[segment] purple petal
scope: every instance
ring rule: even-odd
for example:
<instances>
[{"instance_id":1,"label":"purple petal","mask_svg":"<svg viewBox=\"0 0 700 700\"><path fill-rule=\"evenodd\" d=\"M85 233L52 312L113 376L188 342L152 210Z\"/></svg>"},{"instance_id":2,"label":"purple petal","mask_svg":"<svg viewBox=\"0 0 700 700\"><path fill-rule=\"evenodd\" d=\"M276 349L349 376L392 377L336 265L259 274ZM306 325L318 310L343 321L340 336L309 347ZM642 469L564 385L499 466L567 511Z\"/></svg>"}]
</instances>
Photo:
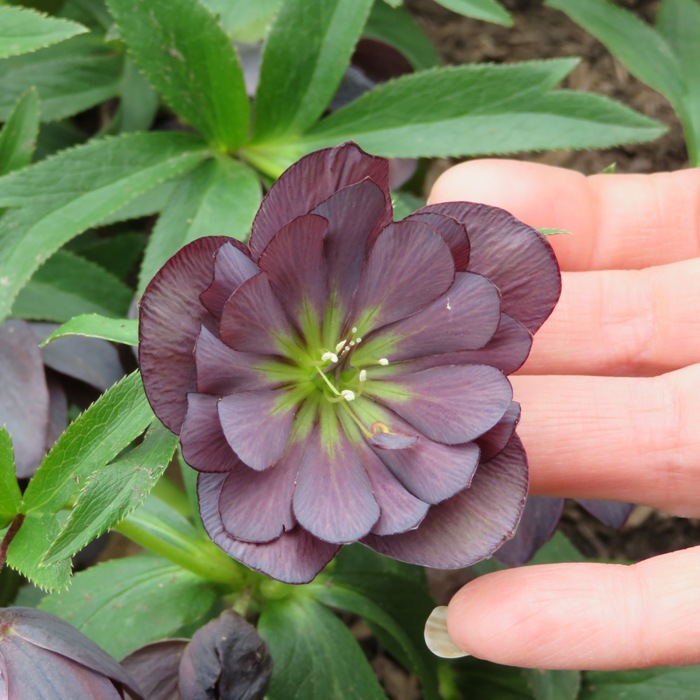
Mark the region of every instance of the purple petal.
<instances>
[{"instance_id":1,"label":"purple petal","mask_svg":"<svg viewBox=\"0 0 700 700\"><path fill-rule=\"evenodd\" d=\"M481 461L488 461L501 452L507 445L510 441L514 433L520 418L521 410L520 404L516 402L512 402L504 415L496 425L476 440L476 442L481 451Z\"/></svg>"},{"instance_id":2,"label":"purple petal","mask_svg":"<svg viewBox=\"0 0 700 700\"><path fill-rule=\"evenodd\" d=\"M469 270L484 275L498 287L503 297L503 310L534 333L550 314L559 297L561 289L561 279L557 262L550 245L541 234L503 210L490 206L465 202L450 202L424 207L419 213L431 212L453 217L466 226L471 246Z\"/></svg>"},{"instance_id":3,"label":"purple petal","mask_svg":"<svg viewBox=\"0 0 700 700\"><path fill-rule=\"evenodd\" d=\"M212 284L200 295L200 302L219 320L226 302L234 291L248 279L261 271L250 257L250 252L247 246L234 239L228 239L228 242L220 247L215 256L214 273Z\"/></svg>"},{"instance_id":4,"label":"purple petal","mask_svg":"<svg viewBox=\"0 0 700 700\"><path fill-rule=\"evenodd\" d=\"M325 262L323 252L323 239L329 224L325 218L315 215L305 215L297 218L282 228L272 239L260 257L259 262L261 269L267 273L271 287L284 308L293 319L300 320L306 303L316 312L316 325L319 326L324 313L326 298Z\"/></svg>"},{"instance_id":5,"label":"purple petal","mask_svg":"<svg viewBox=\"0 0 700 700\"><path fill-rule=\"evenodd\" d=\"M68 424L68 400L62 385L53 373L49 373L46 377L49 394L49 419L46 443L46 452L50 449L66 428Z\"/></svg>"},{"instance_id":6,"label":"purple petal","mask_svg":"<svg viewBox=\"0 0 700 700\"><path fill-rule=\"evenodd\" d=\"M443 240L428 225L415 221L403 221L388 226L378 237L371 251L361 278L354 309L356 324L363 333L406 317L424 308L449 289L454 281L455 273L452 255Z\"/></svg>"},{"instance_id":7,"label":"purple petal","mask_svg":"<svg viewBox=\"0 0 700 700\"><path fill-rule=\"evenodd\" d=\"M371 382L371 390L380 400L430 439L447 444L457 444L470 442L488 431L503 417L512 400L512 388L507 378L497 369L482 365L459 365L432 368L413 373L393 377L389 380L378 380Z\"/></svg>"},{"instance_id":8,"label":"purple petal","mask_svg":"<svg viewBox=\"0 0 700 700\"><path fill-rule=\"evenodd\" d=\"M226 475L210 474L200 474L198 478L198 496L201 516L203 525L212 540L231 557L254 569L286 583L300 584L310 582L316 575L336 554L340 546L321 541L298 526L269 543L255 544L239 541L229 535L224 528L219 510L219 495Z\"/></svg>"},{"instance_id":9,"label":"purple petal","mask_svg":"<svg viewBox=\"0 0 700 700\"><path fill-rule=\"evenodd\" d=\"M372 446L385 450L402 450L410 447L416 444L418 440L417 436L411 435L392 433L379 432L372 435L368 440Z\"/></svg>"},{"instance_id":10,"label":"purple petal","mask_svg":"<svg viewBox=\"0 0 700 700\"><path fill-rule=\"evenodd\" d=\"M308 213L335 192L368 178L374 181L386 195L384 220L388 223L392 220L391 204L388 195L388 163L385 159L368 155L353 143L346 143L337 147L324 149L307 155L284 172L271 188L263 200L253 223L250 241L254 259L258 258L276 233L285 225L297 217Z\"/></svg>"},{"instance_id":11,"label":"purple petal","mask_svg":"<svg viewBox=\"0 0 700 700\"><path fill-rule=\"evenodd\" d=\"M222 398L219 403L219 415L224 434L231 448L246 465L255 470L264 470L279 461L289 445L293 421L296 410L284 405L288 392L274 391L237 392Z\"/></svg>"},{"instance_id":12,"label":"purple petal","mask_svg":"<svg viewBox=\"0 0 700 700\"><path fill-rule=\"evenodd\" d=\"M188 643L189 639L167 639L144 646L131 653L121 661L121 665L132 675L148 700L182 700L178 687L178 676L181 658Z\"/></svg>"},{"instance_id":13,"label":"purple petal","mask_svg":"<svg viewBox=\"0 0 700 700\"><path fill-rule=\"evenodd\" d=\"M463 568L489 556L513 531L521 514L527 493L528 473L526 456L519 439L515 435L508 447L494 459L480 466L470 486L447 500L431 508L420 526L415 530L400 534L382 537L370 535L362 541L380 553L410 563L439 568Z\"/></svg>"},{"instance_id":14,"label":"purple petal","mask_svg":"<svg viewBox=\"0 0 700 700\"><path fill-rule=\"evenodd\" d=\"M284 354L284 342L292 337L292 327L278 299L272 290L267 275L261 273L244 282L229 299L224 308L220 326L220 336L225 343L236 350L264 354Z\"/></svg>"},{"instance_id":15,"label":"purple petal","mask_svg":"<svg viewBox=\"0 0 700 700\"><path fill-rule=\"evenodd\" d=\"M240 460L233 452L224 434L219 417L218 409L219 397L193 393L188 395L188 409L181 429L180 440L183 458L187 464L198 471L207 472L227 472L238 464Z\"/></svg>"},{"instance_id":16,"label":"purple petal","mask_svg":"<svg viewBox=\"0 0 700 700\"><path fill-rule=\"evenodd\" d=\"M352 542L367 534L380 517L380 510L372 492L372 486L356 450L350 443L342 430L338 430L336 439L330 446L324 443L321 429L317 428L308 438L308 445L298 475L293 501L294 513L300 525L317 537L327 542L342 543Z\"/></svg>"},{"instance_id":17,"label":"purple petal","mask_svg":"<svg viewBox=\"0 0 700 700\"><path fill-rule=\"evenodd\" d=\"M450 249L453 256L456 270L463 271L468 269L470 254L470 244L467 231L465 226L452 217L422 209L406 218L409 220L421 221L431 226L443 239Z\"/></svg>"},{"instance_id":18,"label":"purple petal","mask_svg":"<svg viewBox=\"0 0 700 700\"><path fill-rule=\"evenodd\" d=\"M223 237L204 237L190 243L169 259L148 285L140 302L139 323L139 362L147 397L156 415L172 432L179 433L187 408L187 394L196 391L196 375L193 351L202 324L213 320L198 298L211 283L213 277L214 257L219 248L230 239Z\"/></svg>"},{"instance_id":19,"label":"purple petal","mask_svg":"<svg viewBox=\"0 0 700 700\"><path fill-rule=\"evenodd\" d=\"M494 555L497 560L508 566L518 566L526 563L532 558L542 545L550 539L555 531L563 510L564 500L559 498L529 496L519 524L513 537L505 543Z\"/></svg>"},{"instance_id":20,"label":"purple petal","mask_svg":"<svg viewBox=\"0 0 700 700\"><path fill-rule=\"evenodd\" d=\"M629 503L584 499L576 499L576 501L592 515L605 524L610 527L618 529L624 525L635 505Z\"/></svg>"}]
</instances>

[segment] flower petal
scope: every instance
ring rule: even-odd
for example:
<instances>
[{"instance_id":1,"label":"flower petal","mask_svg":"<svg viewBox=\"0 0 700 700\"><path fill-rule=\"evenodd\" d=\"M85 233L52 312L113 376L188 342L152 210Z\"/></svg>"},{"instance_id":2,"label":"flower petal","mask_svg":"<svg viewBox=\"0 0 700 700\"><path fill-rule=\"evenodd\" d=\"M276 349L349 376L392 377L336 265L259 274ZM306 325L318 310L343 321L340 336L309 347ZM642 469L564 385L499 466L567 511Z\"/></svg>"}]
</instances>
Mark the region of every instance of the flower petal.
<instances>
[{"instance_id":1,"label":"flower petal","mask_svg":"<svg viewBox=\"0 0 700 700\"><path fill-rule=\"evenodd\" d=\"M232 449L247 466L256 470L263 470L278 462L287 448L290 439L295 410L286 405L287 392L279 391L253 391L249 392L238 392L224 397L220 400L218 410L222 428L228 442Z\"/></svg>"},{"instance_id":2,"label":"flower petal","mask_svg":"<svg viewBox=\"0 0 700 700\"><path fill-rule=\"evenodd\" d=\"M449 289L454 282L455 272L452 255L443 240L426 224L416 221L403 221L392 224L383 230L372 248L360 281L353 312L354 322L362 336L382 326L410 315L424 308Z\"/></svg>"},{"instance_id":3,"label":"flower petal","mask_svg":"<svg viewBox=\"0 0 700 700\"><path fill-rule=\"evenodd\" d=\"M635 505L629 503L584 499L576 499L576 501L592 515L602 522L610 527L618 529L624 525Z\"/></svg>"},{"instance_id":4,"label":"flower petal","mask_svg":"<svg viewBox=\"0 0 700 700\"><path fill-rule=\"evenodd\" d=\"M183 248L166 262L147 287L141 300L139 315L139 362L147 397L158 418L173 432L179 433L187 408L187 394L196 391L196 377L193 351L202 323L214 320L198 299L200 294L209 287L213 278L214 257L219 248L230 239L223 237L205 237L196 240Z\"/></svg>"},{"instance_id":5,"label":"flower petal","mask_svg":"<svg viewBox=\"0 0 700 700\"><path fill-rule=\"evenodd\" d=\"M183 458L187 464L198 471L207 472L226 472L235 467L241 461L233 452L222 430L218 412L219 397L193 393L188 395L188 409L180 432L180 441Z\"/></svg>"},{"instance_id":6,"label":"flower petal","mask_svg":"<svg viewBox=\"0 0 700 700\"><path fill-rule=\"evenodd\" d=\"M458 444L472 441L492 428L503 417L512 400L512 388L506 377L497 369L483 365L458 365L437 367L392 377L388 380L375 380L369 383L366 392L374 394L379 400L401 416L419 431L431 439L445 444Z\"/></svg>"},{"instance_id":7,"label":"flower petal","mask_svg":"<svg viewBox=\"0 0 700 700\"><path fill-rule=\"evenodd\" d=\"M258 266L252 261L248 247L234 239L228 239L228 242L220 247L215 256L214 277L211 284L200 296L200 301L216 318L220 320L225 303L234 291L244 282L251 277L260 272Z\"/></svg>"},{"instance_id":8,"label":"flower petal","mask_svg":"<svg viewBox=\"0 0 700 700\"><path fill-rule=\"evenodd\" d=\"M300 584L310 582L322 568L333 558L341 547L319 540L298 526L269 543L259 544L248 543L235 539L225 530L219 510L219 495L226 476L217 474L200 474L198 478L198 500L203 525L212 540L225 552L238 561L254 569L286 583Z\"/></svg>"},{"instance_id":9,"label":"flower petal","mask_svg":"<svg viewBox=\"0 0 700 700\"><path fill-rule=\"evenodd\" d=\"M452 217L422 209L406 218L409 220L421 221L431 226L443 239L450 249L453 256L456 270L463 271L468 269L470 253L470 244L467 230L464 225Z\"/></svg>"},{"instance_id":10,"label":"flower petal","mask_svg":"<svg viewBox=\"0 0 700 700\"><path fill-rule=\"evenodd\" d=\"M283 226L297 217L309 213L318 205L340 189L359 182L369 177L386 193L385 214L386 224L392 220L391 204L388 195L388 186L389 167L386 159L368 155L353 143L346 143L339 146L320 150L305 156L285 171L267 193L253 222L250 243L254 259L259 257L272 238Z\"/></svg>"},{"instance_id":11,"label":"flower petal","mask_svg":"<svg viewBox=\"0 0 700 700\"><path fill-rule=\"evenodd\" d=\"M476 442L481 451L481 461L488 461L497 455L507 446L513 435L520 418L521 410L520 404L516 402L512 402L504 415L496 425L476 440Z\"/></svg>"},{"instance_id":12,"label":"flower petal","mask_svg":"<svg viewBox=\"0 0 700 700\"><path fill-rule=\"evenodd\" d=\"M370 535L363 539L364 543L382 554L418 565L449 569L466 567L492 554L513 531L521 514L526 497L528 478L527 462L524 450L518 438L514 436L507 448L493 460L480 466L470 486L449 499L431 508L423 521L416 530L384 537Z\"/></svg>"},{"instance_id":13,"label":"flower petal","mask_svg":"<svg viewBox=\"0 0 700 700\"><path fill-rule=\"evenodd\" d=\"M466 226L471 246L469 270L484 275L498 287L503 297L503 310L521 323L534 334L550 314L559 297L561 289L561 279L557 262L550 245L541 234L503 210L490 206L465 202L449 202L428 206L418 211L419 214L434 213L452 217Z\"/></svg>"},{"instance_id":14,"label":"flower petal","mask_svg":"<svg viewBox=\"0 0 700 700\"><path fill-rule=\"evenodd\" d=\"M342 429L337 429L332 440L322 439L322 430L317 427L308 439L308 445L298 475L293 501L294 513L300 525L317 537L327 542L346 543L354 541L367 534L380 517L380 509L373 495L371 483L355 449L350 443Z\"/></svg>"}]
</instances>

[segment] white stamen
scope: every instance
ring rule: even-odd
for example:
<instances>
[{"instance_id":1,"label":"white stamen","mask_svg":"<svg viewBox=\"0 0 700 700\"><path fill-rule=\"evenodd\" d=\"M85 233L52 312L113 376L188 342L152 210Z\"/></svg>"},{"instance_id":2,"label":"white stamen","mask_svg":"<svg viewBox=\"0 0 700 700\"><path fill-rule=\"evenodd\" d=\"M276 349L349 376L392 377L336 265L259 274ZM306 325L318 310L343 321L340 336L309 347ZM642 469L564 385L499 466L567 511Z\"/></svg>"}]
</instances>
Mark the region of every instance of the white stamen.
<instances>
[{"instance_id":1,"label":"white stamen","mask_svg":"<svg viewBox=\"0 0 700 700\"><path fill-rule=\"evenodd\" d=\"M355 392L346 389L341 391L341 396L347 401L351 401L355 400L356 397Z\"/></svg>"},{"instance_id":2,"label":"white stamen","mask_svg":"<svg viewBox=\"0 0 700 700\"><path fill-rule=\"evenodd\" d=\"M329 351L322 353L321 360L325 362L330 361L333 363L337 363L338 361L338 356L334 353Z\"/></svg>"},{"instance_id":3,"label":"white stamen","mask_svg":"<svg viewBox=\"0 0 700 700\"><path fill-rule=\"evenodd\" d=\"M335 347L335 351L336 353L340 353L343 349L346 343L346 340L341 340Z\"/></svg>"},{"instance_id":4,"label":"white stamen","mask_svg":"<svg viewBox=\"0 0 700 700\"><path fill-rule=\"evenodd\" d=\"M362 382L366 382L367 378L367 372L365 369L361 369L359 373L359 380L362 384Z\"/></svg>"},{"instance_id":5,"label":"white stamen","mask_svg":"<svg viewBox=\"0 0 700 700\"><path fill-rule=\"evenodd\" d=\"M358 337L355 342L359 344L362 340L362 337Z\"/></svg>"},{"instance_id":6,"label":"white stamen","mask_svg":"<svg viewBox=\"0 0 700 700\"><path fill-rule=\"evenodd\" d=\"M351 331L353 334L357 332L357 327L353 326L351 329Z\"/></svg>"},{"instance_id":7,"label":"white stamen","mask_svg":"<svg viewBox=\"0 0 700 700\"><path fill-rule=\"evenodd\" d=\"M382 366L388 366L389 364L389 360L386 358L381 358L378 360L378 364Z\"/></svg>"},{"instance_id":8,"label":"white stamen","mask_svg":"<svg viewBox=\"0 0 700 700\"><path fill-rule=\"evenodd\" d=\"M350 346L348 347L354 347L355 345L355 341L351 340L348 345Z\"/></svg>"}]
</instances>

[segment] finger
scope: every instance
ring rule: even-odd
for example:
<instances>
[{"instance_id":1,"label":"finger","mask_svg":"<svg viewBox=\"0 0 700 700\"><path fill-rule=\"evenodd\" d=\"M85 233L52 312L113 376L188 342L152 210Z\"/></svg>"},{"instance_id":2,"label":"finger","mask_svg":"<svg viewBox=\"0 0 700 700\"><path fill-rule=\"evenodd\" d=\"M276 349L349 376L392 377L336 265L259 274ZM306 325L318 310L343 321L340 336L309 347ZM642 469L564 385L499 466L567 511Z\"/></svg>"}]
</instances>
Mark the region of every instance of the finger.
<instances>
[{"instance_id":1,"label":"finger","mask_svg":"<svg viewBox=\"0 0 700 700\"><path fill-rule=\"evenodd\" d=\"M523 407L518 432L526 448L531 471L531 491L539 495L606 499L642 503L679 515L700 516L700 430L700 364L653 378L588 377L584 376L512 376L515 398Z\"/></svg>"},{"instance_id":2,"label":"finger","mask_svg":"<svg viewBox=\"0 0 700 700\"><path fill-rule=\"evenodd\" d=\"M437 180L430 197L429 202L464 200L480 202L502 207L532 226L542 228L561 228L573 233L568 236L551 236L550 241L564 270L635 269L689 259L700 255L700 169L650 175L630 175L604 174L587 177L573 171L539 164L505 160L478 160L463 163L449 170Z\"/></svg>"},{"instance_id":3,"label":"finger","mask_svg":"<svg viewBox=\"0 0 700 700\"><path fill-rule=\"evenodd\" d=\"M459 591L448 606L447 625L450 637L469 654L502 664L551 669L593 669L606 670L700 663L700 626L693 623L700 615L700 548L696 547L647 560L632 566L587 563L543 565L501 571L478 578Z\"/></svg>"},{"instance_id":4,"label":"finger","mask_svg":"<svg viewBox=\"0 0 700 700\"><path fill-rule=\"evenodd\" d=\"M641 270L619 270L564 273L561 298L550 317L535 337L532 352L522 371L529 374L579 374L627 376L659 374L700 362L700 258Z\"/></svg>"}]
</instances>

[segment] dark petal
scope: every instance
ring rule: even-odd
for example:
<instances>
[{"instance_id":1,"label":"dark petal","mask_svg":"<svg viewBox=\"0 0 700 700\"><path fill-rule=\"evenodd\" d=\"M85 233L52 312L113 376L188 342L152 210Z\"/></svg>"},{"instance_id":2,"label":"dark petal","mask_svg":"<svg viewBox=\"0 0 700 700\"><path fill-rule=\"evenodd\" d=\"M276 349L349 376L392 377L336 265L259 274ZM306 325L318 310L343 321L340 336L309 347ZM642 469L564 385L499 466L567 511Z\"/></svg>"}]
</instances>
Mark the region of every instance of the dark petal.
<instances>
[{"instance_id":1,"label":"dark petal","mask_svg":"<svg viewBox=\"0 0 700 700\"><path fill-rule=\"evenodd\" d=\"M260 272L260 270L250 257L250 251L245 245L234 239L228 239L227 243L220 247L215 257L213 282L200 296L200 301L217 319L221 318L223 309L228 299L235 290L249 278Z\"/></svg>"},{"instance_id":2,"label":"dark petal","mask_svg":"<svg viewBox=\"0 0 700 700\"><path fill-rule=\"evenodd\" d=\"M507 448L493 460L480 466L470 486L447 500L431 508L417 530L385 537L369 536L362 541L380 553L410 563L438 568L463 568L491 555L513 531L521 514L527 493L528 473L526 456L519 439L515 435Z\"/></svg>"},{"instance_id":3,"label":"dark petal","mask_svg":"<svg viewBox=\"0 0 700 700\"><path fill-rule=\"evenodd\" d=\"M219 496L225 475L213 474L200 474L198 478L198 494L200 513L204 527L212 540L228 555L251 568L284 582L296 584L307 583L315 577L336 554L340 546L321 541L298 526L272 542L263 544L255 544L239 541L229 535L224 528L219 508Z\"/></svg>"},{"instance_id":4,"label":"dark petal","mask_svg":"<svg viewBox=\"0 0 700 700\"><path fill-rule=\"evenodd\" d=\"M187 700L209 700L214 697L230 700L262 700L268 687L272 671L272 659L265 643L257 633L254 627L233 611L225 610L219 617L206 624L195 633L183 656L179 671L179 683L182 696Z\"/></svg>"},{"instance_id":5,"label":"dark petal","mask_svg":"<svg viewBox=\"0 0 700 700\"><path fill-rule=\"evenodd\" d=\"M195 345L195 359L197 375L197 392L221 396L238 391L248 391L272 388L277 383L270 380L264 372L256 368L265 360L273 360L257 354L239 352L230 348L203 326Z\"/></svg>"},{"instance_id":6,"label":"dark petal","mask_svg":"<svg viewBox=\"0 0 700 700\"><path fill-rule=\"evenodd\" d=\"M138 684L148 700L182 700L178 685L178 677L181 659L185 649L189 643L189 639L168 639L144 646L130 654L121 661L121 665L128 671Z\"/></svg>"},{"instance_id":7,"label":"dark petal","mask_svg":"<svg viewBox=\"0 0 700 700\"><path fill-rule=\"evenodd\" d=\"M49 423L49 396L42 359L35 336L30 326L24 321L12 320L0 325L0 425L5 424L12 438L15 456L17 475L22 478L31 477L44 456Z\"/></svg>"},{"instance_id":8,"label":"dark petal","mask_svg":"<svg viewBox=\"0 0 700 700\"><path fill-rule=\"evenodd\" d=\"M259 259L260 268L267 273L270 284L275 294L291 318L299 321L306 302L316 312L316 325L320 325L324 312L326 300L326 269L323 251L323 239L329 224L325 218L315 215L304 215L294 220L282 228L272 239Z\"/></svg>"},{"instance_id":9,"label":"dark petal","mask_svg":"<svg viewBox=\"0 0 700 700\"><path fill-rule=\"evenodd\" d=\"M635 505L629 503L584 499L576 499L576 501L592 515L608 526L618 529L624 525Z\"/></svg>"},{"instance_id":10,"label":"dark petal","mask_svg":"<svg viewBox=\"0 0 700 700\"><path fill-rule=\"evenodd\" d=\"M497 289L484 277L471 273L457 273L454 284L448 291L423 310L383 328L369 338L364 346L355 351L353 358L355 364L374 361L381 357L396 361L429 355L481 348L494 336L500 321L500 296Z\"/></svg>"},{"instance_id":11,"label":"dark petal","mask_svg":"<svg viewBox=\"0 0 700 700\"><path fill-rule=\"evenodd\" d=\"M503 450L509 442L513 435L520 418L521 410L520 404L516 402L512 402L504 415L501 419L495 426L480 437L476 441L481 451L481 461L484 462L490 460Z\"/></svg>"},{"instance_id":12,"label":"dark petal","mask_svg":"<svg viewBox=\"0 0 700 700\"><path fill-rule=\"evenodd\" d=\"M455 272L452 256L444 241L428 225L415 221L404 221L392 224L383 230L374 244L361 277L353 310L353 317L357 319L356 324L363 334L421 310L449 289L454 282Z\"/></svg>"},{"instance_id":13,"label":"dark petal","mask_svg":"<svg viewBox=\"0 0 700 700\"><path fill-rule=\"evenodd\" d=\"M409 220L421 221L431 226L443 239L450 249L454 260L456 271L464 271L468 269L470 254L470 244L467 230L464 225L452 217L422 209L406 218Z\"/></svg>"},{"instance_id":14,"label":"dark petal","mask_svg":"<svg viewBox=\"0 0 700 700\"><path fill-rule=\"evenodd\" d=\"M198 471L209 472L227 472L235 467L241 461L233 452L224 434L220 421L218 409L219 397L193 393L188 395L188 409L181 429L180 440L183 458L187 464Z\"/></svg>"},{"instance_id":15,"label":"dark petal","mask_svg":"<svg viewBox=\"0 0 700 700\"><path fill-rule=\"evenodd\" d=\"M46 452L50 449L66 428L68 424L68 400L65 392L60 382L54 373L50 372L46 374L46 379L49 392L49 419L46 440Z\"/></svg>"},{"instance_id":16,"label":"dark petal","mask_svg":"<svg viewBox=\"0 0 700 700\"><path fill-rule=\"evenodd\" d=\"M469 270L485 275L498 287L503 297L503 310L521 323L534 334L550 314L559 297L561 289L561 279L557 262L550 245L541 234L503 210L490 206L465 202L449 202L429 206L418 211L436 213L455 218L466 226L471 246Z\"/></svg>"},{"instance_id":17,"label":"dark petal","mask_svg":"<svg viewBox=\"0 0 700 700\"><path fill-rule=\"evenodd\" d=\"M371 388L384 404L400 415L419 431L431 439L446 444L457 444L471 442L492 428L504 415L512 400L512 388L507 378L497 369L482 365L459 365L433 368L394 377L390 380L373 381Z\"/></svg>"},{"instance_id":18,"label":"dark petal","mask_svg":"<svg viewBox=\"0 0 700 700\"><path fill-rule=\"evenodd\" d=\"M372 435L368 440L372 446L385 450L402 450L415 445L418 440L418 436L412 435L380 432Z\"/></svg>"},{"instance_id":19,"label":"dark petal","mask_svg":"<svg viewBox=\"0 0 700 700\"><path fill-rule=\"evenodd\" d=\"M202 323L211 320L211 316L201 303L198 296L210 285L213 278L214 257L218 249L230 239L223 237L205 237L196 240L183 248L168 261L148 285L140 303L139 322L139 362L147 397L157 416L172 432L179 433L187 408L187 394L196 391L196 374L193 351Z\"/></svg>"},{"instance_id":20,"label":"dark petal","mask_svg":"<svg viewBox=\"0 0 700 700\"><path fill-rule=\"evenodd\" d=\"M277 231L297 217L308 213L335 192L368 178L374 181L386 195L385 216L386 224L392 220L391 206L388 191L388 163L385 159L368 155L355 144L349 142L339 146L320 150L305 156L285 171L271 188L263 200L253 223L250 241L254 259L259 257Z\"/></svg>"},{"instance_id":21,"label":"dark petal","mask_svg":"<svg viewBox=\"0 0 700 700\"><path fill-rule=\"evenodd\" d=\"M267 354L285 354L283 341L291 339L293 331L288 319L278 299L272 290L266 273L261 273L244 282L229 299L223 310L220 327L220 337L229 346L240 351Z\"/></svg>"},{"instance_id":22,"label":"dark petal","mask_svg":"<svg viewBox=\"0 0 700 700\"><path fill-rule=\"evenodd\" d=\"M564 501L560 498L529 496L523 514L514 536L503 545L494 555L497 560L508 566L518 566L526 563L534 556L541 546L551 538L556 528L562 513Z\"/></svg>"},{"instance_id":23,"label":"dark petal","mask_svg":"<svg viewBox=\"0 0 700 700\"><path fill-rule=\"evenodd\" d=\"M351 60L351 65L357 67L375 83L386 81L414 71L413 67L410 62L399 50L383 41L363 37L357 44Z\"/></svg>"},{"instance_id":24,"label":"dark petal","mask_svg":"<svg viewBox=\"0 0 700 700\"><path fill-rule=\"evenodd\" d=\"M237 539L256 543L269 542L279 537L283 531L291 530L296 523L292 510L292 501L296 477L303 451L298 444L291 447L283 459L273 467L261 472L252 469L240 462L228 475L222 487L219 503L219 507L224 527L229 534Z\"/></svg>"}]
</instances>

